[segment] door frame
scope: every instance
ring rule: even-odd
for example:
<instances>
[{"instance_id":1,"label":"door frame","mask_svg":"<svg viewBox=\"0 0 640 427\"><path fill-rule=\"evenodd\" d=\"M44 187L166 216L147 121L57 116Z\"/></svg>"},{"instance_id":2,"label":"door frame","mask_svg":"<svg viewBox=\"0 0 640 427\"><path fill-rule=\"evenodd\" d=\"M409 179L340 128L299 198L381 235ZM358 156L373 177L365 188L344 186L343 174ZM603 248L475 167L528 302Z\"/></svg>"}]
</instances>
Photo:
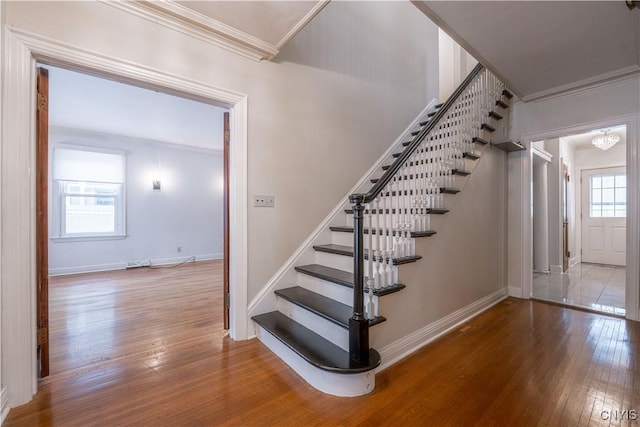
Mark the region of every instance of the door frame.
<instances>
[{"instance_id":1,"label":"door frame","mask_svg":"<svg viewBox=\"0 0 640 427\"><path fill-rule=\"evenodd\" d=\"M229 196L231 245L230 252L230 334L232 339L240 340L250 338L247 311L247 95L185 78L118 58L108 56L13 28L7 27L5 34L5 77L2 83L2 145L0 201L3 207L1 222L3 236L0 254L2 269L2 324L12 324L2 335L2 365L11 368L2 370L2 382L8 392L8 408L29 402L37 390L36 347L36 222L35 199L36 189L35 174L35 86L36 62L87 72L103 77L110 77L125 82L229 108L232 143L230 149L230 192Z\"/></svg>"},{"instance_id":2,"label":"door frame","mask_svg":"<svg viewBox=\"0 0 640 427\"><path fill-rule=\"evenodd\" d=\"M640 114L629 114L580 125L555 129L537 133L522 134L521 142L527 149L517 158L513 158L516 168L520 171L519 182L514 182L513 187L518 194L513 194L513 215L522 218L522 227L509 238L519 246L519 253L521 265L521 269L515 273L522 286L516 296L527 299L531 298L532 286L532 223L531 206L532 166L531 142L539 140L543 140L561 137L565 135L583 133L598 128L604 128L625 125L627 129L627 144L626 158L628 182L627 217L627 239L626 304L626 318L640 322L640 200L638 196L640 172L640 153L638 149L640 122Z\"/></svg>"}]
</instances>

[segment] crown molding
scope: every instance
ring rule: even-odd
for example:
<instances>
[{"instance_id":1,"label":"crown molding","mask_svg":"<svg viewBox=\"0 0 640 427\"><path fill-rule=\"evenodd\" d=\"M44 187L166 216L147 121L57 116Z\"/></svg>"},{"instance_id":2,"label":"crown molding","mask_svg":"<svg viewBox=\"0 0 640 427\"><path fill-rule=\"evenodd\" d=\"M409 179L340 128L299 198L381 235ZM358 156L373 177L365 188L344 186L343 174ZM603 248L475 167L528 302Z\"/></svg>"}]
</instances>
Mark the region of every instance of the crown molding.
<instances>
[{"instance_id":1,"label":"crown molding","mask_svg":"<svg viewBox=\"0 0 640 427\"><path fill-rule=\"evenodd\" d=\"M105 0L99 0L104 4L114 7L189 36L203 41L225 50L255 61L260 61L264 59L272 59L280 52L276 47L262 40L238 30L218 21L196 12L170 0L161 2L121 0L117 1Z\"/></svg>"},{"instance_id":2,"label":"crown molding","mask_svg":"<svg viewBox=\"0 0 640 427\"><path fill-rule=\"evenodd\" d=\"M625 80L640 76L640 66L636 65L632 65L621 69L580 80L527 95L520 98L523 102L536 101L570 95L571 95L596 88L603 87Z\"/></svg>"},{"instance_id":3,"label":"crown molding","mask_svg":"<svg viewBox=\"0 0 640 427\"><path fill-rule=\"evenodd\" d=\"M321 0L316 3L316 4L283 38L274 46L279 50L289 41L305 26L332 0Z\"/></svg>"}]
</instances>

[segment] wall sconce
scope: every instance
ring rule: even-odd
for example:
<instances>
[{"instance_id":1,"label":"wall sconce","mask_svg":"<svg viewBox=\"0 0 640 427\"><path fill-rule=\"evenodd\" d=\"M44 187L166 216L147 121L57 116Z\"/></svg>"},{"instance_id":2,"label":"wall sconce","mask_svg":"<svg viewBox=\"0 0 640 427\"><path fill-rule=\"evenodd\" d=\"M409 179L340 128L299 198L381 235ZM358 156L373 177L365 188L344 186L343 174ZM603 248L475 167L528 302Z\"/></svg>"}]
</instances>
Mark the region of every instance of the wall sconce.
<instances>
[{"instance_id":1,"label":"wall sconce","mask_svg":"<svg viewBox=\"0 0 640 427\"><path fill-rule=\"evenodd\" d=\"M152 183L153 191L161 191L161 181L159 180L153 180Z\"/></svg>"}]
</instances>

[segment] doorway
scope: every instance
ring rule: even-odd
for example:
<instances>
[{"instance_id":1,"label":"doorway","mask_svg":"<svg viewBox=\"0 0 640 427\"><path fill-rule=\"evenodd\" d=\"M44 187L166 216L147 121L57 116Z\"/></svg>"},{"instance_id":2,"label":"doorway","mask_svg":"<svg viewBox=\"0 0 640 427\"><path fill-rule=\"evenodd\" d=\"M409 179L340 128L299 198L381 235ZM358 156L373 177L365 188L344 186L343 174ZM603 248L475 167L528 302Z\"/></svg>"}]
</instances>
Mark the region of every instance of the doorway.
<instances>
[{"instance_id":1,"label":"doorway","mask_svg":"<svg viewBox=\"0 0 640 427\"><path fill-rule=\"evenodd\" d=\"M541 180L535 178L540 169L539 162L533 161L533 233L532 237L534 262L531 297L621 316L625 316L626 266L626 250L627 182L626 178L627 126L620 125L548 139L532 144L532 152L537 144L549 155L546 175L548 188L540 190ZM540 205L540 197L536 198L541 193L545 194L544 202L548 204L548 211L545 218L548 222L548 234L542 236L535 226L543 215L536 204ZM617 141L610 147L598 148L594 144L602 135L608 135ZM536 270L536 265L548 265L548 271ZM548 248L547 255L540 251L541 241ZM535 257L544 255L545 264Z\"/></svg>"},{"instance_id":2,"label":"doorway","mask_svg":"<svg viewBox=\"0 0 640 427\"><path fill-rule=\"evenodd\" d=\"M230 263L230 335L232 339L247 339L249 335L247 313L247 202L248 198L247 177L247 95L218 86L209 82L150 68L116 57L108 57L84 50L78 47L26 33L14 28L7 28L5 56L7 65L2 83L3 98L13 106L3 110L3 149L2 164L3 174L11 179L2 181L3 236L0 254L3 275L2 290L3 302L2 321L15 326L11 333L2 335L3 351L2 355L3 365L13 367L3 371L2 380L7 390L11 390L9 405L15 406L28 402L37 390L35 306L36 302L36 245L35 180L32 174L35 164L35 136L33 131L35 104L35 83L36 61L83 70L101 76L138 84L143 87L158 89L229 108L231 112L230 126L232 138L230 147L229 226L231 232Z\"/></svg>"},{"instance_id":3,"label":"doorway","mask_svg":"<svg viewBox=\"0 0 640 427\"><path fill-rule=\"evenodd\" d=\"M55 374L120 358L153 353L159 339L166 345L177 345L183 337L170 326L174 324L211 328L230 311L224 309L223 286L223 260L215 262L206 260L220 259L228 246L227 221L223 221L224 207L228 206L228 160L223 159L230 136L228 113L225 109L195 101L47 65L49 70L48 183L48 238L38 242L49 255L52 311L48 331L53 349L51 371ZM162 338L158 336L159 331L175 331ZM198 312L195 305L206 303L206 307ZM227 317L218 327L229 325ZM40 374L46 375L45 360ZM192 313L197 319L191 319L186 313Z\"/></svg>"}]
</instances>

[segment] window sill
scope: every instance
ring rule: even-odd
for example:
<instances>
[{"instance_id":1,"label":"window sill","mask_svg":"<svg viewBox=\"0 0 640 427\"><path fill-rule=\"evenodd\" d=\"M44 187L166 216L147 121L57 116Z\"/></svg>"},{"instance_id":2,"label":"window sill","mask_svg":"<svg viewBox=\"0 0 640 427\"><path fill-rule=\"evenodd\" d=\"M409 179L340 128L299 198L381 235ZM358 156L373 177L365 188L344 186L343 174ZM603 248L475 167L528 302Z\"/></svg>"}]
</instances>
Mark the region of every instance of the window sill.
<instances>
[{"instance_id":1,"label":"window sill","mask_svg":"<svg viewBox=\"0 0 640 427\"><path fill-rule=\"evenodd\" d=\"M125 234L123 235L113 235L97 236L99 235L93 236L81 236L59 237L50 237L50 241L55 243L70 242L100 241L123 240L129 236Z\"/></svg>"}]
</instances>

